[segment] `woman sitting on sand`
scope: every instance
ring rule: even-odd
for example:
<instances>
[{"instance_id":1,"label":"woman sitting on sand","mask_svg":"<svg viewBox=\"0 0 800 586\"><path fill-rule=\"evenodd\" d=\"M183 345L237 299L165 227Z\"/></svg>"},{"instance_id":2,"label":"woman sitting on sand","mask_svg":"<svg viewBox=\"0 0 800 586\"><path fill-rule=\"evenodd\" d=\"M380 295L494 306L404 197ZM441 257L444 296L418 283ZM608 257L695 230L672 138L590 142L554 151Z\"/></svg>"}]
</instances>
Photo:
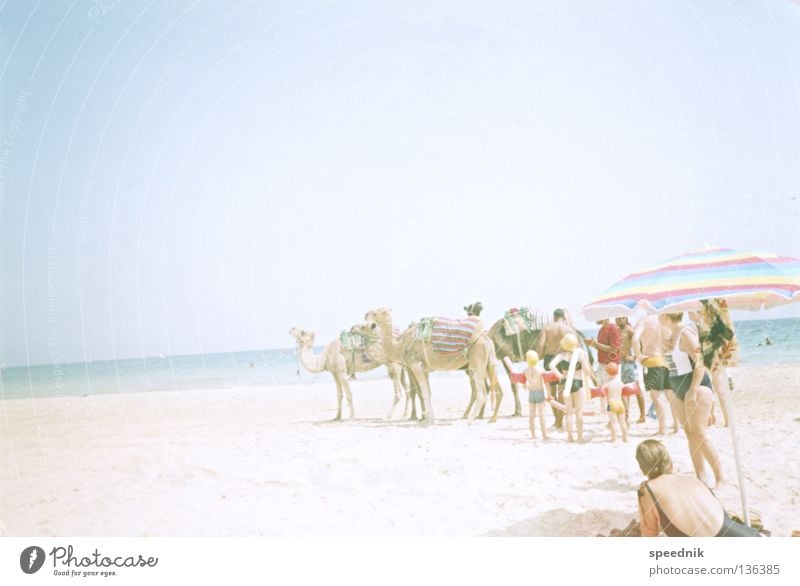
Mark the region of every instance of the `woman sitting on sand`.
<instances>
[{"instance_id":1,"label":"woman sitting on sand","mask_svg":"<svg viewBox=\"0 0 800 586\"><path fill-rule=\"evenodd\" d=\"M638 491L641 536L646 537L658 537L660 528L667 537L745 537L760 536L759 531L731 519L708 487L693 476L673 474L671 459L664 445L659 441L650 439L643 442L637 447L636 458L642 472L648 477L648 481L643 482Z\"/></svg>"},{"instance_id":2,"label":"woman sitting on sand","mask_svg":"<svg viewBox=\"0 0 800 586\"><path fill-rule=\"evenodd\" d=\"M573 443L572 422L572 414L575 414L578 441L583 442L583 406L585 402L586 389L589 381L598 386L597 378L592 370L586 351L579 347L577 337L571 333L567 333L561 340L560 344L562 351L554 356L550 362L551 371L562 379L567 378L571 367L574 372L570 389L565 388L563 392L566 419L567 441Z\"/></svg>"}]
</instances>

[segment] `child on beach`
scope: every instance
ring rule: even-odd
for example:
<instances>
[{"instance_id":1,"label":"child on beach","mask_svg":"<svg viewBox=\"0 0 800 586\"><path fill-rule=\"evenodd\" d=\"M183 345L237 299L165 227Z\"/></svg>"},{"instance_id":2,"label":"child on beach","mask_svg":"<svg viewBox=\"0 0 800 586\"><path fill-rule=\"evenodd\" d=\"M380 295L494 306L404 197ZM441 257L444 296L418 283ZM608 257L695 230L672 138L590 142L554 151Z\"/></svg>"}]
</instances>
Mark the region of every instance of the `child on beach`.
<instances>
[{"instance_id":1,"label":"child on beach","mask_svg":"<svg viewBox=\"0 0 800 586\"><path fill-rule=\"evenodd\" d=\"M539 419L542 436L544 440L548 440L545 424L545 403L551 399L548 385L543 384L542 376L546 373L539 363L539 356L536 351L531 350L526 353L526 359L527 367L523 373L524 381L529 392L529 426L532 439L536 439L535 424L536 419ZM513 372L510 358L507 355L503 360L506 364L509 370ZM512 373L517 377L516 373Z\"/></svg>"},{"instance_id":2,"label":"child on beach","mask_svg":"<svg viewBox=\"0 0 800 586\"><path fill-rule=\"evenodd\" d=\"M598 385L597 377L593 371L586 351L579 346L578 339L576 335L570 333L565 335L560 342L561 351L553 357L550 363L550 372L561 380L565 380L563 394L564 398L565 418L568 442L574 442L573 429L573 415L575 420L574 425L577 429L578 442L583 444L583 408L586 396L586 390L590 384Z\"/></svg>"},{"instance_id":3,"label":"child on beach","mask_svg":"<svg viewBox=\"0 0 800 586\"><path fill-rule=\"evenodd\" d=\"M612 362L605 365L605 371L608 376L608 382L604 385L608 402L611 437L612 442L616 442L617 432L617 425L620 428L623 441L628 442L628 428L625 416L625 407L623 401L622 392L623 384L621 379L618 365Z\"/></svg>"},{"instance_id":4,"label":"child on beach","mask_svg":"<svg viewBox=\"0 0 800 586\"><path fill-rule=\"evenodd\" d=\"M548 440L545 424L545 402L550 399L548 387L543 384L542 377L544 371L539 364L539 354L535 351L531 350L526 353L526 361L528 366L525 371L526 381L527 388L529 392L529 425L532 438L536 438L535 425L535 421L538 417L543 440Z\"/></svg>"}]
</instances>

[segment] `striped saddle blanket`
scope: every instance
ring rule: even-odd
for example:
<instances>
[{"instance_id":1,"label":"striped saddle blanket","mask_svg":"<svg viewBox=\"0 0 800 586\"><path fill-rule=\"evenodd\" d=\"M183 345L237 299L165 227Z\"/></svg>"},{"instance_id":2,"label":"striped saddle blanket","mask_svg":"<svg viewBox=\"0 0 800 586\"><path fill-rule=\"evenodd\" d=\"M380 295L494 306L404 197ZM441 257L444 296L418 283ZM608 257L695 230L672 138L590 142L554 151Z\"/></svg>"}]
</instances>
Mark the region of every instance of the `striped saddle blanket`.
<instances>
[{"instance_id":1,"label":"striped saddle blanket","mask_svg":"<svg viewBox=\"0 0 800 586\"><path fill-rule=\"evenodd\" d=\"M466 318L454 319L439 317L424 318L417 324L416 339L430 341L433 352L444 354L454 354L465 351L483 330L483 324L478 316L471 316Z\"/></svg>"}]
</instances>

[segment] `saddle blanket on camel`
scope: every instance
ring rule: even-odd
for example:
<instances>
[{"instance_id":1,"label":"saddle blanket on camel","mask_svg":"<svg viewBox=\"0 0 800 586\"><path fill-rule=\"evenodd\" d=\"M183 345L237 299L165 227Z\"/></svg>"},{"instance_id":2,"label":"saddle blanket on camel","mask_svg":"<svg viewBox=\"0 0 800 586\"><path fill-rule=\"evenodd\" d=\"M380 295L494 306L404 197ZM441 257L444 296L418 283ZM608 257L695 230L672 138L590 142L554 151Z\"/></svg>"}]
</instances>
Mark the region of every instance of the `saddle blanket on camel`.
<instances>
[{"instance_id":1,"label":"saddle blanket on camel","mask_svg":"<svg viewBox=\"0 0 800 586\"><path fill-rule=\"evenodd\" d=\"M512 308L505 312L503 322L504 334L510 337L522 332L541 330L548 322L545 314L539 311L535 311L527 307Z\"/></svg>"},{"instance_id":2,"label":"saddle blanket on camel","mask_svg":"<svg viewBox=\"0 0 800 586\"><path fill-rule=\"evenodd\" d=\"M349 357L355 362L357 356L364 365L369 365L375 362L370 356L367 350L367 344L363 335L351 331L345 330L340 333L340 342L342 349L349 352Z\"/></svg>"},{"instance_id":3,"label":"saddle blanket on camel","mask_svg":"<svg viewBox=\"0 0 800 586\"><path fill-rule=\"evenodd\" d=\"M418 323L416 338L420 340L429 340L433 351L442 354L455 354L466 351L483 331L483 324L478 316L470 316L464 318L454 319L439 317L424 318Z\"/></svg>"}]
</instances>

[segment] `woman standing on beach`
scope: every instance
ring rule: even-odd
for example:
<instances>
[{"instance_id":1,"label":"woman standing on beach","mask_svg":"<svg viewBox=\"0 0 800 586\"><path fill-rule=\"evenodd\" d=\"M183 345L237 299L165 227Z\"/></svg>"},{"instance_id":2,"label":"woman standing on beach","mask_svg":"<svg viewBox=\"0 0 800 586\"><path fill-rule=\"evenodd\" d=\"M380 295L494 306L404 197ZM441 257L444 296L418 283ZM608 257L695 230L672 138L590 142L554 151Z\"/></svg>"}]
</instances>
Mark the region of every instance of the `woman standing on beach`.
<instances>
[{"instance_id":1,"label":"woman standing on beach","mask_svg":"<svg viewBox=\"0 0 800 586\"><path fill-rule=\"evenodd\" d=\"M583 407L585 402L586 390L589 380L595 385L599 384L592 369L586 351L579 347L577 336L569 332L561 339L560 346L562 351L554 356L550 363L551 371L562 379L566 379L565 385L571 380L570 387L563 390L567 436L567 442L574 442L572 430L572 415L575 414L578 441L583 443Z\"/></svg>"},{"instance_id":2,"label":"woman standing on beach","mask_svg":"<svg viewBox=\"0 0 800 586\"><path fill-rule=\"evenodd\" d=\"M701 314L701 321L704 325L705 335L700 338L701 349L704 363L711 373L712 387L718 399L723 415L725 427L729 426L728 399L728 367L738 366L738 343L726 301L722 299L702 300L703 308Z\"/></svg>"},{"instance_id":3,"label":"woman standing on beach","mask_svg":"<svg viewBox=\"0 0 800 586\"><path fill-rule=\"evenodd\" d=\"M693 326L697 334L701 351L703 355L703 360L712 383L712 388L722 411L726 428L728 424L727 399L727 393L725 387L718 391L718 386L714 380L713 373L709 365L711 363L713 352L709 352L709 346L708 342L709 334L709 330L702 311L688 311L687 315L692 323L690 327ZM708 425L713 426L717 419L716 414L716 404L712 401L712 407Z\"/></svg>"},{"instance_id":4,"label":"woman standing on beach","mask_svg":"<svg viewBox=\"0 0 800 586\"><path fill-rule=\"evenodd\" d=\"M683 312L660 315L661 322L671 333L672 350L666 356L669 367L670 388L667 392L672 407L686 433L691 458L698 478L703 481L705 473L705 462L709 463L714 475L716 488L722 484L723 476L718 453L707 435L707 427L713 399L711 384L703 362L697 332L682 324Z\"/></svg>"},{"instance_id":5,"label":"woman standing on beach","mask_svg":"<svg viewBox=\"0 0 800 586\"><path fill-rule=\"evenodd\" d=\"M641 536L646 537L657 537L660 529L669 537L737 537L760 536L759 530L734 521L728 516L720 503L709 489L695 477L673 474L672 462L668 452L661 442L651 439L643 442L637 447L636 458L642 473L648 477L647 481L642 483L638 491Z\"/></svg>"}]
</instances>

